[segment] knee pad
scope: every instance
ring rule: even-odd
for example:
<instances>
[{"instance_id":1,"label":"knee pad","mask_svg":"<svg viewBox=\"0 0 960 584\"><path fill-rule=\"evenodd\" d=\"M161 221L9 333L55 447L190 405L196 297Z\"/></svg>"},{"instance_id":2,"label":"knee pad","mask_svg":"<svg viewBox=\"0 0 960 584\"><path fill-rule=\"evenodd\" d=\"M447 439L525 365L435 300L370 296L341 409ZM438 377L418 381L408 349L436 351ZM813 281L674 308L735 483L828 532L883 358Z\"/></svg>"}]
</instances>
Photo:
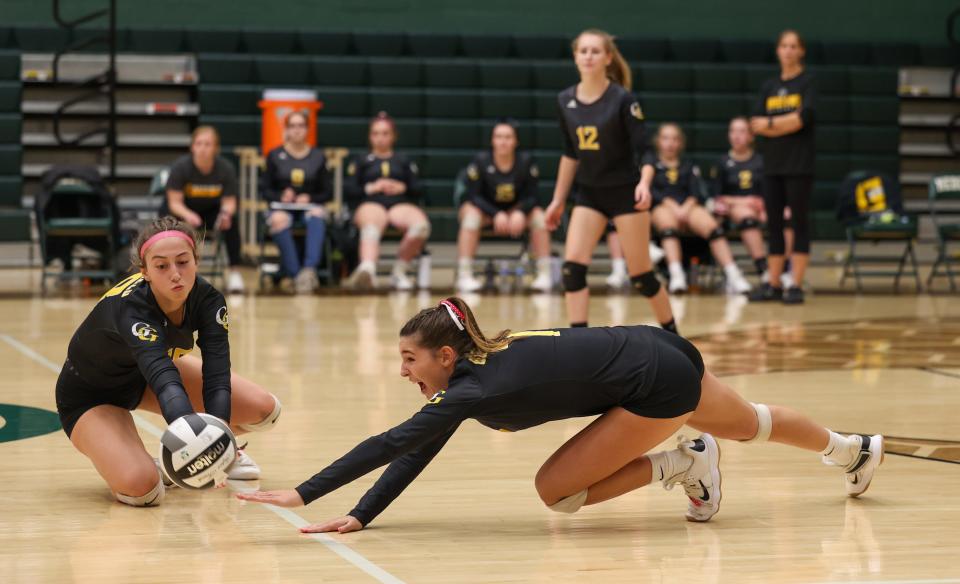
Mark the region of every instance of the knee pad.
<instances>
[{"instance_id":1,"label":"knee pad","mask_svg":"<svg viewBox=\"0 0 960 584\"><path fill-rule=\"evenodd\" d=\"M482 220L479 214L473 213L468 213L464 218L461 224L463 229L474 231L481 229Z\"/></svg>"},{"instance_id":2,"label":"knee pad","mask_svg":"<svg viewBox=\"0 0 960 584\"><path fill-rule=\"evenodd\" d=\"M675 229L670 228L662 230L658 230L659 235L661 239L675 238L679 238L679 232Z\"/></svg>"},{"instance_id":3,"label":"knee pad","mask_svg":"<svg viewBox=\"0 0 960 584\"><path fill-rule=\"evenodd\" d=\"M290 228L292 224L292 218L288 213L281 211L275 211L269 216L268 221L269 229L271 234L275 234L281 232Z\"/></svg>"},{"instance_id":4,"label":"knee pad","mask_svg":"<svg viewBox=\"0 0 960 584\"><path fill-rule=\"evenodd\" d=\"M360 237L361 241L366 241L379 242L381 238L382 234L381 230L377 226L373 225L366 225L360 229Z\"/></svg>"},{"instance_id":5,"label":"knee pad","mask_svg":"<svg viewBox=\"0 0 960 584\"><path fill-rule=\"evenodd\" d=\"M412 225L407 231L406 235L412 238L426 240L429 236L431 232L431 226L429 222L420 222Z\"/></svg>"},{"instance_id":6,"label":"knee pad","mask_svg":"<svg viewBox=\"0 0 960 584\"><path fill-rule=\"evenodd\" d=\"M264 419L258 422L249 424L239 424L238 427L248 432L262 432L270 430L274 427L280 415L282 407L281 403L275 395L270 394L274 401L274 407L271 413L267 415Z\"/></svg>"},{"instance_id":7,"label":"knee pad","mask_svg":"<svg viewBox=\"0 0 960 584\"><path fill-rule=\"evenodd\" d=\"M644 296L650 298L656 295L661 288L661 283L653 271L648 271L630 278L632 286Z\"/></svg>"},{"instance_id":8,"label":"knee pad","mask_svg":"<svg viewBox=\"0 0 960 584\"><path fill-rule=\"evenodd\" d=\"M532 214L529 221L529 228L532 230L541 230L546 228L546 224L544 216L541 212L536 214Z\"/></svg>"},{"instance_id":9,"label":"knee pad","mask_svg":"<svg viewBox=\"0 0 960 584\"><path fill-rule=\"evenodd\" d=\"M742 231L752 229L759 229L761 226L761 222L754 218L746 218L737 224L737 228Z\"/></svg>"},{"instance_id":10,"label":"knee pad","mask_svg":"<svg viewBox=\"0 0 960 584\"><path fill-rule=\"evenodd\" d=\"M585 489L575 494L567 497L565 497L552 505L547 505L550 510L561 513L566 513L571 514L577 512L583 505L587 499L588 491L589 490Z\"/></svg>"},{"instance_id":11,"label":"knee pad","mask_svg":"<svg viewBox=\"0 0 960 584\"><path fill-rule=\"evenodd\" d=\"M157 477L157 483L154 488L144 495L138 496L134 496L126 495L118 492L114 495L118 501L125 504L136 507L144 507L160 505L165 495L165 487L159 471Z\"/></svg>"},{"instance_id":12,"label":"knee pad","mask_svg":"<svg viewBox=\"0 0 960 584\"><path fill-rule=\"evenodd\" d=\"M752 438L740 441L743 443L767 442L772 430L772 417L769 409L767 405L749 402L752 408L755 410L758 421L758 427L756 435Z\"/></svg>"},{"instance_id":13,"label":"knee pad","mask_svg":"<svg viewBox=\"0 0 960 584\"><path fill-rule=\"evenodd\" d=\"M713 241L720 238L724 237L724 230L719 226L713 230L708 234L707 241Z\"/></svg>"},{"instance_id":14,"label":"knee pad","mask_svg":"<svg viewBox=\"0 0 960 584\"><path fill-rule=\"evenodd\" d=\"M565 261L562 266L562 279L565 291L570 292L576 292L587 287L587 272L588 268L586 265L569 261Z\"/></svg>"}]
</instances>

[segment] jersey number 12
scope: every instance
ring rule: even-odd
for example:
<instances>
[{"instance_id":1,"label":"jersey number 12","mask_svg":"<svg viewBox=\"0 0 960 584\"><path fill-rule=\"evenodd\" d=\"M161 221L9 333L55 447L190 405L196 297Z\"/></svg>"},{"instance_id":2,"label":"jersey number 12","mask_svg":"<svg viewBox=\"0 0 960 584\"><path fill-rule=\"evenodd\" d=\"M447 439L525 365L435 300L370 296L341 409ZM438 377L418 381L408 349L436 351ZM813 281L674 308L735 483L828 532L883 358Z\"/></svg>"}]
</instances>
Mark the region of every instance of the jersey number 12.
<instances>
[{"instance_id":1,"label":"jersey number 12","mask_svg":"<svg viewBox=\"0 0 960 584\"><path fill-rule=\"evenodd\" d=\"M576 130L579 142L579 150L590 150L595 151L600 149L600 146L598 142L598 130L596 126L578 126Z\"/></svg>"}]
</instances>

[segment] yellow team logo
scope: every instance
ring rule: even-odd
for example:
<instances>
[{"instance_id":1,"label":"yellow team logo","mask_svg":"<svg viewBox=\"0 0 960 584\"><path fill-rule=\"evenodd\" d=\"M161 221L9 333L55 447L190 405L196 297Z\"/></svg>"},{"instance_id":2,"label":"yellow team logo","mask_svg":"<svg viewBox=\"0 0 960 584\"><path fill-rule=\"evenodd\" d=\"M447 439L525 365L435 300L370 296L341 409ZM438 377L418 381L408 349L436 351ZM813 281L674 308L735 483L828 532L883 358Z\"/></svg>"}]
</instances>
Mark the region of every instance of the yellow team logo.
<instances>
[{"instance_id":1,"label":"yellow team logo","mask_svg":"<svg viewBox=\"0 0 960 584\"><path fill-rule=\"evenodd\" d=\"M296 168L291 171L290 180L292 185L299 187L303 185L305 181L305 174L304 169Z\"/></svg>"},{"instance_id":2,"label":"yellow team logo","mask_svg":"<svg viewBox=\"0 0 960 584\"><path fill-rule=\"evenodd\" d=\"M783 95L769 96L766 101L766 112L770 114L795 111L801 108L802 104L802 96L799 94L785 94Z\"/></svg>"},{"instance_id":3,"label":"yellow team logo","mask_svg":"<svg viewBox=\"0 0 960 584\"><path fill-rule=\"evenodd\" d=\"M170 348L167 352L168 356L173 360L176 360L190 353L191 349L174 348Z\"/></svg>"},{"instance_id":4,"label":"yellow team logo","mask_svg":"<svg viewBox=\"0 0 960 584\"><path fill-rule=\"evenodd\" d=\"M102 296L99 300L114 296L121 295L121 297L125 297L131 293L143 279L141 274L138 272L122 280L115 285Z\"/></svg>"},{"instance_id":5,"label":"yellow team logo","mask_svg":"<svg viewBox=\"0 0 960 584\"><path fill-rule=\"evenodd\" d=\"M225 330L229 330L229 321L228 310L226 306L222 306L222 307L218 309L215 315L216 322L222 326Z\"/></svg>"},{"instance_id":6,"label":"yellow team logo","mask_svg":"<svg viewBox=\"0 0 960 584\"><path fill-rule=\"evenodd\" d=\"M752 175L752 171L748 170L741 170L738 174L739 188L744 190L748 189L752 189L753 185Z\"/></svg>"},{"instance_id":7,"label":"yellow team logo","mask_svg":"<svg viewBox=\"0 0 960 584\"><path fill-rule=\"evenodd\" d=\"M142 341L148 342L152 342L156 341L158 337L156 329L147 323L137 322L131 326L131 333L137 338Z\"/></svg>"},{"instance_id":8,"label":"yellow team logo","mask_svg":"<svg viewBox=\"0 0 960 584\"><path fill-rule=\"evenodd\" d=\"M638 102L633 102L630 107L630 112L633 117L641 121L645 119L644 114Z\"/></svg>"},{"instance_id":9,"label":"yellow team logo","mask_svg":"<svg viewBox=\"0 0 960 584\"><path fill-rule=\"evenodd\" d=\"M677 184L679 176L679 171L675 168L667 168L665 175L667 179L670 184Z\"/></svg>"},{"instance_id":10,"label":"yellow team logo","mask_svg":"<svg viewBox=\"0 0 960 584\"><path fill-rule=\"evenodd\" d=\"M532 164L530 168L530 175L534 178L538 178L539 176L539 169L537 165L536 164Z\"/></svg>"},{"instance_id":11,"label":"yellow team logo","mask_svg":"<svg viewBox=\"0 0 960 584\"><path fill-rule=\"evenodd\" d=\"M390 175L390 164L386 161L382 161L380 169L381 169L381 176L384 178L388 178Z\"/></svg>"},{"instance_id":12,"label":"yellow team logo","mask_svg":"<svg viewBox=\"0 0 960 584\"><path fill-rule=\"evenodd\" d=\"M185 185L184 192L186 197L195 198L218 198L222 193L223 189L222 185L216 184L207 184L209 185L188 183Z\"/></svg>"},{"instance_id":13,"label":"yellow team logo","mask_svg":"<svg viewBox=\"0 0 960 584\"><path fill-rule=\"evenodd\" d=\"M560 332L556 330L529 330L527 331L516 331L509 334L509 338L541 337L556 337L560 336Z\"/></svg>"},{"instance_id":14,"label":"yellow team logo","mask_svg":"<svg viewBox=\"0 0 960 584\"><path fill-rule=\"evenodd\" d=\"M855 191L855 198L858 210L862 212L881 212L887 209L885 193L882 182L881 177L872 177L857 184Z\"/></svg>"},{"instance_id":15,"label":"yellow team logo","mask_svg":"<svg viewBox=\"0 0 960 584\"><path fill-rule=\"evenodd\" d=\"M428 400L428 404L436 404L440 403L443 399L445 395L446 391L442 390L436 393Z\"/></svg>"},{"instance_id":16,"label":"yellow team logo","mask_svg":"<svg viewBox=\"0 0 960 584\"><path fill-rule=\"evenodd\" d=\"M479 172L477 166L474 164L470 164L467 168L467 175L470 181L475 181L479 179Z\"/></svg>"},{"instance_id":17,"label":"yellow team logo","mask_svg":"<svg viewBox=\"0 0 960 584\"><path fill-rule=\"evenodd\" d=\"M352 162L348 164L346 171L349 176L354 176L356 173L357 167L355 162Z\"/></svg>"},{"instance_id":18,"label":"yellow team logo","mask_svg":"<svg viewBox=\"0 0 960 584\"><path fill-rule=\"evenodd\" d=\"M515 191L513 183L502 183L497 185L495 197L496 202L501 203L512 203L515 199Z\"/></svg>"},{"instance_id":19,"label":"yellow team logo","mask_svg":"<svg viewBox=\"0 0 960 584\"><path fill-rule=\"evenodd\" d=\"M578 126L576 130L579 142L578 146L580 150L591 151L597 151L601 148L598 142L598 130L596 126Z\"/></svg>"}]
</instances>

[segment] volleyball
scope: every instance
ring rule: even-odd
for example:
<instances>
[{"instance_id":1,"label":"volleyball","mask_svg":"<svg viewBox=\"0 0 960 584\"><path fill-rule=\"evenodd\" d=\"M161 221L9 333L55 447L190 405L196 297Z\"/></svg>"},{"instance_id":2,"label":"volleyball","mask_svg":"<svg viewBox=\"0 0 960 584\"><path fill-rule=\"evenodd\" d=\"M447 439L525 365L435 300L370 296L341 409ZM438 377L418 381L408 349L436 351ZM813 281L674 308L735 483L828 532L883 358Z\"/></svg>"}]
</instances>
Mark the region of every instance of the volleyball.
<instances>
[{"instance_id":1,"label":"volleyball","mask_svg":"<svg viewBox=\"0 0 960 584\"><path fill-rule=\"evenodd\" d=\"M206 489L225 482L227 471L237 458L237 447L235 438L228 425L218 418L204 413L193 413L180 417L172 422L161 437L160 459L164 472L178 486L188 489Z\"/></svg>"}]
</instances>

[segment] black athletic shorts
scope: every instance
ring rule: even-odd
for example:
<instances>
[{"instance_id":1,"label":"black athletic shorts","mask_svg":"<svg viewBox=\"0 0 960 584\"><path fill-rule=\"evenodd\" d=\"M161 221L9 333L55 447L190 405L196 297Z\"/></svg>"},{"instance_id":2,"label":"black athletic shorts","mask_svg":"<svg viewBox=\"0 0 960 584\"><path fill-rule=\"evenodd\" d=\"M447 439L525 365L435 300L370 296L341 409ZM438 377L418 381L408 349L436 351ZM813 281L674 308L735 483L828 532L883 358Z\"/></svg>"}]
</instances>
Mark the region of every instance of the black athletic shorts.
<instances>
[{"instance_id":1,"label":"black athletic shorts","mask_svg":"<svg viewBox=\"0 0 960 584\"><path fill-rule=\"evenodd\" d=\"M416 206L418 205L416 203L403 195L391 196L379 194L367 195L360 201L360 205L367 203L373 203L381 206L388 210L397 205L406 203Z\"/></svg>"},{"instance_id":2,"label":"black athletic shorts","mask_svg":"<svg viewBox=\"0 0 960 584\"><path fill-rule=\"evenodd\" d=\"M579 187L576 199L575 205L593 209L603 214L609 219L622 215L642 212L633 207L636 203L634 193L636 184L611 187Z\"/></svg>"},{"instance_id":3,"label":"black athletic shorts","mask_svg":"<svg viewBox=\"0 0 960 584\"><path fill-rule=\"evenodd\" d=\"M701 384L705 369L701 354L695 346L679 335L653 327L645 327L655 338L658 351L657 366L652 387L645 394L627 398L621 405L626 410L640 416L652 418L674 418L695 410L699 403L701 394Z\"/></svg>"},{"instance_id":4,"label":"black athletic shorts","mask_svg":"<svg viewBox=\"0 0 960 584\"><path fill-rule=\"evenodd\" d=\"M66 360L57 381L56 388L56 404L62 427L65 433L70 436L75 425L82 415L87 411L99 405L112 405L129 410L135 410L140 403L147 385L145 380L140 383L134 383L126 387L103 390L91 387L80 378L70 361Z\"/></svg>"}]
</instances>

